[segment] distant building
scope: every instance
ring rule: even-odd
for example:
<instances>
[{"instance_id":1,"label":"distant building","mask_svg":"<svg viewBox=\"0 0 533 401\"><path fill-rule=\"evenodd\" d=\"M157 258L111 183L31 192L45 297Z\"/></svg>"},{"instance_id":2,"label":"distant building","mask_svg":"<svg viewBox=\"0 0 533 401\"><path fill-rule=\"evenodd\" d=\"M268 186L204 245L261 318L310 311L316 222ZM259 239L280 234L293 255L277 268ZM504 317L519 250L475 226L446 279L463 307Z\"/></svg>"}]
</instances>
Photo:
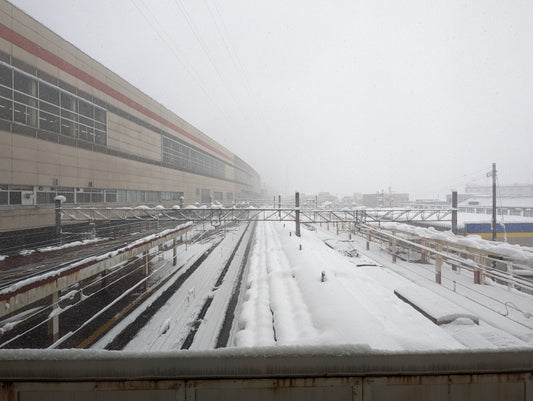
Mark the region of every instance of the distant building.
<instances>
[{"instance_id":1,"label":"distant building","mask_svg":"<svg viewBox=\"0 0 533 401\"><path fill-rule=\"evenodd\" d=\"M499 185L497 189L498 196L507 197L533 197L533 184L514 184L512 185ZM475 195L492 195L492 185L488 185L484 186L472 184L467 184L465 188L466 194Z\"/></svg>"},{"instance_id":2,"label":"distant building","mask_svg":"<svg viewBox=\"0 0 533 401\"><path fill-rule=\"evenodd\" d=\"M367 207L405 207L409 202L409 193L394 193L378 192L374 194L362 194L362 204Z\"/></svg>"},{"instance_id":3,"label":"distant building","mask_svg":"<svg viewBox=\"0 0 533 401\"><path fill-rule=\"evenodd\" d=\"M354 196L343 196L341 200L342 204L349 206L357 204Z\"/></svg>"},{"instance_id":4,"label":"distant building","mask_svg":"<svg viewBox=\"0 0 533 401\"><path fill-rule=\"evenodd\" d=\"M533 217L533 197L497 197L497 215L507 215L516 216ZM460 212L480 214L492 214L492 196L474 196L458 204L458 208Z\"/></svg>"},{"instance_id":5,"label":"distant building","mask_svg":"<svg viewBox=\"0 0 533 401\"><path fill-rule=\"evenodd\" d=\"M319 205L325 202L334 202L332 203L338 202L338 200L337 196L333 195L328 192L320 192L317 197Z\"/></svg>"},{"instance_id":6,"label":"distant building","mask_svg":"<svg viewBox=\"0 0 533 401\"><path fill-rule=\"evenodd\" d=\"M451 198L450 196L450 200L442 201L444 200L436 199L418 199L413 202L411 202L410 207L412 207L418 209L446 209L450 207L451 203Z\"/></svg>"}]
</instances>

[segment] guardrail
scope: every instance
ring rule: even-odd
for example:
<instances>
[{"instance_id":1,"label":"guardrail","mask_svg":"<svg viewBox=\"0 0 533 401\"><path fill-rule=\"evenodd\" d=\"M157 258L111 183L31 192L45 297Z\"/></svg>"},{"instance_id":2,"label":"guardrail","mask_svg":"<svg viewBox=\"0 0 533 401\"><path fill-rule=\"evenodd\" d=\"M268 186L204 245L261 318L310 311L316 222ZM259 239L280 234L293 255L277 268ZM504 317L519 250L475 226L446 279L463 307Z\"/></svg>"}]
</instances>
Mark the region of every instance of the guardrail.
<instances>
[{"instance_id":1,"label":"guardrail","mask_svg":"<svg viewBox=\"0 0 533 401\"><path fill-rule=\"evenodd\" d=\"M225 399L240 400L316 400L320 399L372 401L377 400L436 400L475 399L490 401L533 399L533 349L496 351L397 352L374 350L364 345L345 346L249 348L235 348L206 351L181 351L165 353L126 353L122 352L66 351L3 351L0 355L0 400L26 399L53 400L83 399L88 400L106 399L121 400L192 400L199 401Z\"/></svg>"}]
</instances>

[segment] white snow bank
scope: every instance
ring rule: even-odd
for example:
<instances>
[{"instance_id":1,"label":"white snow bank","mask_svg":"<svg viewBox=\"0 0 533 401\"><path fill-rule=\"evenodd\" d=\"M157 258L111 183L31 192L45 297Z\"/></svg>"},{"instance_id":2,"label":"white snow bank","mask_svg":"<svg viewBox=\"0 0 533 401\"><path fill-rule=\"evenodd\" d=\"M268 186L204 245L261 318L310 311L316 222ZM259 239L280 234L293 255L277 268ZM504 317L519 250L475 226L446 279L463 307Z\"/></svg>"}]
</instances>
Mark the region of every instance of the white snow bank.
<instances>
[{"instance_id":1,"label":"white snow bank","mask_svg":"<svg viewBox=\"0 0 533 401\"><path fill-rule=\"evenodd\" d=\"M412 306L437 325L447 324L459 319L468 319L479 325L479 317L470 313L461 307L425 288L415 285L408 285L395 289L394 293L401 299Z\"/></svg>"}]
</instances>

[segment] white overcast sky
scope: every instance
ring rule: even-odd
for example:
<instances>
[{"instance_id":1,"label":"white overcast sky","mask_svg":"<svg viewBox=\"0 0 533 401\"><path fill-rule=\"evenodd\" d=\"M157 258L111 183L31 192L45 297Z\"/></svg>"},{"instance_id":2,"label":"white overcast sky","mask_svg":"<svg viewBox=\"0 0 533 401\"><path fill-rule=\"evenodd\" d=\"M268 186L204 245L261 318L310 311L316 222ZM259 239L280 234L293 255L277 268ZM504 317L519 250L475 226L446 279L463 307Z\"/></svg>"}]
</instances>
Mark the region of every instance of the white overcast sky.
<instances>
[{"instance_id":1,"label":"white overcast sky","mask_svg":"<svg viewBox=\"0 0 533 401\"><path fill-rule=\"evenodd\" d=\"M12 0L14 4L241 157L259 172L265 185L275 193L330 191L335 194L372 193L378 191L409 192L412 198L445 196L454 188L462 192L465 183L490 184L486 174L496 162L500 184L533 183L533 0L436 1L276 0L260 1L232 0Z\"/></svg>"}]
</instances>

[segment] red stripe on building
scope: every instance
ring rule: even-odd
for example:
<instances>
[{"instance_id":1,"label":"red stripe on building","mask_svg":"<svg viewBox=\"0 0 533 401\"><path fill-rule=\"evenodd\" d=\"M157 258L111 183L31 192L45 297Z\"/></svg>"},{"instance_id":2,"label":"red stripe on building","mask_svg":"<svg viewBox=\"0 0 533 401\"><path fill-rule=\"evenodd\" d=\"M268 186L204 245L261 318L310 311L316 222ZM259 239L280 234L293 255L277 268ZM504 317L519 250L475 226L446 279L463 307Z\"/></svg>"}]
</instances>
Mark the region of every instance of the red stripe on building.
<instances>
[{"instance_id":1,"label":"red stripe on building","mask_svg":"<svg viewBox=\"0 0 533 401\"><path fill-rule=\"evenodd\" d=\"M56 67L91 86L96 89L110 96L133 109L179 133L191 140L221 156L232 163L236 163L236 160L228 156L223 152L210 145L145 107L112 88L89 74L73 65L30 40L0 23L0 37L10 42L18 47ZM247 166L240 166L248 170Z\"/></svg>"}]
</instances>

